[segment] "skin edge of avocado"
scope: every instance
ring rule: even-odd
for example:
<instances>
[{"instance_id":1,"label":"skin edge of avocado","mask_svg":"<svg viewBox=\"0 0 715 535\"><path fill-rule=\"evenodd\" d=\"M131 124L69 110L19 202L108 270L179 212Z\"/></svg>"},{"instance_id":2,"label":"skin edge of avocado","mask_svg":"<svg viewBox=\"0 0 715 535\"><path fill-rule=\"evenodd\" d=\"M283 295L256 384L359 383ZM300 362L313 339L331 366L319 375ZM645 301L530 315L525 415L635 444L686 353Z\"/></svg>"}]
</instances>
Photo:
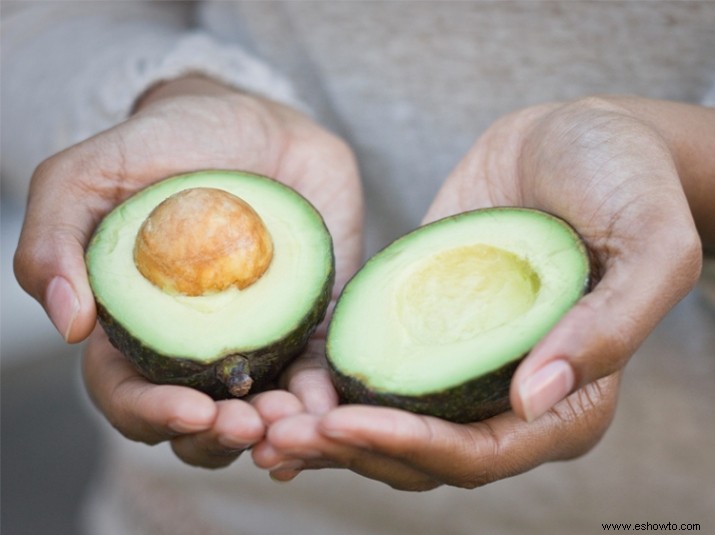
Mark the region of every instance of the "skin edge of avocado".
<instances>
[{"instance_id":1,"label":"skin edge of avocado","mask_svg":"<svg viewBox=\"0 0 715 535\"><path fill-rule=\"evenodd\" d=\"M121 352L145 378L154 383L187 386L203 392L217 400L239 397L231 393L225 383L225 376L234 372L251 376L246 390L241 395L258 393L270 389L283 369L303 351L310 337L324 318L331 298L335 277L335 258L331 250L331 269L319 295L301 322L281 339L255 350L228 354L210 363L203 363L186 358L162 354L146 346L123 327L100 302L96 302L98 320L113 346Z\"/></svg>"},{"instance_id":2,"label":"skin edge of avocado","mask_svg":"<svg viewBox=\"0 0 715 535\"><path fill-rule=\"evenodd\" d=\"M343 374L328 359L330 373L341 403L380 406L396 408L415 413L432 416L457 423L475 422L489 418L510 409L509 388L512 377L523 357L504 365L496 370L453 387L419 396L401 395L372 389L357 378Z\"/></svg>"}]
</instances>

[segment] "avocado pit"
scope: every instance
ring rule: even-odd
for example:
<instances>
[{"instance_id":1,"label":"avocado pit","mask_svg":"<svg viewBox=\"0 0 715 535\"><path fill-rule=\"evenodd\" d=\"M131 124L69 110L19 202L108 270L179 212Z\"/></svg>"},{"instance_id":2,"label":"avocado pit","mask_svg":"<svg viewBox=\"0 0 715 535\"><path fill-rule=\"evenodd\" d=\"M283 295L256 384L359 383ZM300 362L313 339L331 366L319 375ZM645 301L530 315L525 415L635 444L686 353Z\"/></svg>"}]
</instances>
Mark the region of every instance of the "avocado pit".
<instances>
[{"instance_id":1,"label":"avocado pit","mask_svg":"<svg viewBox=\"0 0 715 535\"><path fill-rule=\"evenodd\" d=\"M198 296L219 292L233 286L243 290L258 280L269 268L273 255L273 244L269 233L260 217L250 205L240 198L224 190L204 187L197 187L183 190L167 198L152 211L140 227L134 247L134 263L144 277L166 293Z\"/></svg>"}]
</instances>

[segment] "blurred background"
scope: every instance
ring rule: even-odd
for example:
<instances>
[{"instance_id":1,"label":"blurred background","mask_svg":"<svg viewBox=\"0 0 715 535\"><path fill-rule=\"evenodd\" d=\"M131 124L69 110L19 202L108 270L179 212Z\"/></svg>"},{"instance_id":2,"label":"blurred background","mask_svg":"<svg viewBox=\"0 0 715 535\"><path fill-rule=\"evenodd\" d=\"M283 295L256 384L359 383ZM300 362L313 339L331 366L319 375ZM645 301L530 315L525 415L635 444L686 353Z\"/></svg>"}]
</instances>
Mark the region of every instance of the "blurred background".
<instances>
[{"instance_id":1,"label":"blurred background","mask_svg":"<svg viewBox=\"0 0 715 535\"><path fill-rule=\"evenodd\" d=\"M479 533L480 521L500 526L497 535L544 533L569 535L604 533L603 522L666 523L697 525L700 533L715 533L715 298L715 268L711 262L701 285L665 318L629 363L623 382L621 398L614 422L601 443L589 454L575 461L542 466L532 472L469 492L446 488L423 494L375 492L369 505L355 503L349 491L364 486L358 477L350 478L344 497L346 509L368 508L377 535L393 534L397 528L384 523L374 502L387 511L401 504L407 510L421 512L403 520L408 527L427 518L431 526L416 525L414 535L459 535ZM103 442L92 410L84 393L80 376L80 346L68 346L60 339L41 307L18 287L12 271L12 260L22 222L24 191L2 179L0 215L2 277L0 281L0 470L1 478L0 531L3 535L78 534L83 504L100 464ZM289 488L321 489L326 473L305 473L288 487L267 483L266 501ZM285 530L293 535L311 535L293 524ZM239 470L251 471L250 460L244 456ZM629 36L627 20L623 20L624 35ZM313 500L311 504L319 509L321 500ZM300 497L314 499L308 491ZM48 94L57 89L48 85ZM638 72L647 67L636 65Z\"/></svg>"},{"instance_id":2,"label":"blurred background","mask_svg":"<svg viewBox=\"0 0 715 535\"><path fill-rule=\"evenodd\" d=\"M35 535L41 533L72 535L78 533L77 515L88 480L95 466L99 449L99 439L80 387L80 346L68 346L56 332L41 307L18 287L12 271L12 260L21 224L22 205L14 203L3 194L0 216L2 264L0 326L1 494L2 498L0 532L6 535Z\"/></svg>"}]
</instances>

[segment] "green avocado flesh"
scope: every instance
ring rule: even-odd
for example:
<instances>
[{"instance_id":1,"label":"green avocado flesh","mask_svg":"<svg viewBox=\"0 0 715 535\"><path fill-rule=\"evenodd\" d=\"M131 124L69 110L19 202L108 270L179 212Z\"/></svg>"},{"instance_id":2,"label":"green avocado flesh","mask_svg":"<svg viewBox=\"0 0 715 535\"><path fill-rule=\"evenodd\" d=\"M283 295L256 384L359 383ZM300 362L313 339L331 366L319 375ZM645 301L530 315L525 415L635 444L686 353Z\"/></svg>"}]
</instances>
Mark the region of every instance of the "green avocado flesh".
<instances>
[{"instance_id":1,"label":"green avocado flesh","mask_svg":"<svg viewBox=\"0 0 715 535\"><path fill-rule=\"evenodd\" d=\"M346 286L337 303L327 336L327 354L336 387L345 402L393 406L460 422L482 420L509 408L508 394L510 379L519 362L586 291L589 283L589 259L585 245L573 229L562 220L540 211L518 208L490 208L459 214L424 226L400 238L370 259Z\"/></svg>"},{"instance_id":2,"label":"green avocado flesh","mask_svg":"<svg viewBox=\"0 0 715 535\"><path fill-rule=\"evenodd\" d=\"M114 345L127 356L146 377L155 382L187 385L205 391L217 399L257 392L271 384L282 368L303 349L309 337L324 317L334 283L334 260L331 237L320 215L311 204L292 189L266 177L234 171L203 171L169 178L140 191L108 214L97 229L86 252L86 260L91 287L97 304L99 320ZM134 263L133 250L139 229L152 210L168 197L186 189L198 187L224 190L248 203L262 220L272 239L273 257L269 267L256 282L241 290L234 286L204 295L191 296L163 291L144 277Z\"/></svg>"}]
</instances>

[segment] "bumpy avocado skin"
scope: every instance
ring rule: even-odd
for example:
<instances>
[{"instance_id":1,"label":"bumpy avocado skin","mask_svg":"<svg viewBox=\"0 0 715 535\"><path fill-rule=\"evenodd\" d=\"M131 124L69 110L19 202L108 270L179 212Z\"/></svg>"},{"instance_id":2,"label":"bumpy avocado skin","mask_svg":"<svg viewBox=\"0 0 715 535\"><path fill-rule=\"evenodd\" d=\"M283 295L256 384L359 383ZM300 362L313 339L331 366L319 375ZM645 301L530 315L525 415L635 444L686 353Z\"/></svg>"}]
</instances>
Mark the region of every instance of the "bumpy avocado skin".
<instances>
[{"instance_id":1,"label":"bumpy avocado skin","mask_svg":"<svg viewBox=\"0 0 715 535\"><path fill-rule=\"evenodd\" d=\"M344 375L331 364L330 369L332 379L342 403L351 403L391 407L437 417L457 423L475 422L489 418L510 409L509 392L511 379L522 358L508 363L494 371L451 388L420 396L406 396L373 390L355 377Z\"/></svg>"},{"instance_id":2,"label":"bumpy avocado skin","mask_svg":"<svg viewBox=\"0 0 715 535\"><path fill-rule=\"evenodd\" d=\"M264 347L251 351L227 355L217 361L207 364L159 353L147 347L129 333L106 309L101 303L97 302L98 319L112 344L131 361L138 371L150 381L159 384L170 384L188 386L206 393L216 400L234 397L219 376L221 366L236 355L244 357L248 362L248 372L253 382L250 389L250 395L269 389L285 366L302 352L313 332L324 318L330 300L335 277L334 255L331 261L330 277L326 280L319 297L312 308L295 328L283 338Z\"/></svg>"}]
</instances>

